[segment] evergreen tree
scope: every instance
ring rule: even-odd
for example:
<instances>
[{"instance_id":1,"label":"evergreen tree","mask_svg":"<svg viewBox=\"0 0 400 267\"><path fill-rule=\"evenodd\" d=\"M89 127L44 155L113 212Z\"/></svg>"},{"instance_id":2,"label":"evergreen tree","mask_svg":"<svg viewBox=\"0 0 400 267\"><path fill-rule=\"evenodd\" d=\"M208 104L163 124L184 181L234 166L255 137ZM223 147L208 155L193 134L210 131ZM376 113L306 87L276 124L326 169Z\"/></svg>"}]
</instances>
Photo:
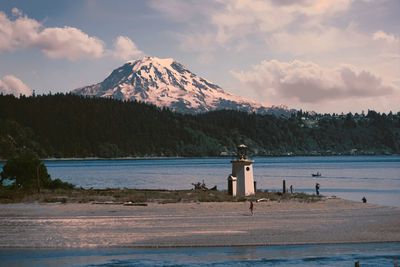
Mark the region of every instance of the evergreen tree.
<instances>
[{"instance_id":1,"label":"evergreen tree","mask_svg":"<svg viewBox=\"0 0 400 267\"><path fill-rule=\"evenodd\" d=\"M355 149L361 153L400 153L400 112L384 114L369 110L367 114L317 114L300 111L294 113L288 118L229 110L222 110L194 115L186 115L175 113L167 109L133 101L123 101L101 98L84 97L67 94L52 94L17 98L11 95L0 95L0 158L10 158L18 149L27 148L33 151L41 157L96 157L149 156L216 156L223 152L234 152L238 143L246 143L258 155L269 155L293 153L298 154L311 154L348 153Z\"/></svg>"}]
</instances>

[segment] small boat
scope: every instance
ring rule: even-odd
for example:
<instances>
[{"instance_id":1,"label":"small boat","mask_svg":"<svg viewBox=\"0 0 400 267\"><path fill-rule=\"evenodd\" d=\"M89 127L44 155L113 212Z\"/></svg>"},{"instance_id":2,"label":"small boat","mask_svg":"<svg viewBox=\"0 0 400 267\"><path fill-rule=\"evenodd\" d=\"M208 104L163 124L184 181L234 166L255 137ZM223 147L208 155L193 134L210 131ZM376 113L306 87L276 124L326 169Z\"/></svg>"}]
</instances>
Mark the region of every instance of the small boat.
<instances>
[{"instance_id":1,"label":"small boat","mask_svg":"<svg viewBox=\"0 0 400 267\"><path fill-rule=\"evenodd\" d=\"M321 173L317 172L318 173L313 173L311 174L313 178L314 177L318 177L322 176Z\"/></svg>"}]
</instances>

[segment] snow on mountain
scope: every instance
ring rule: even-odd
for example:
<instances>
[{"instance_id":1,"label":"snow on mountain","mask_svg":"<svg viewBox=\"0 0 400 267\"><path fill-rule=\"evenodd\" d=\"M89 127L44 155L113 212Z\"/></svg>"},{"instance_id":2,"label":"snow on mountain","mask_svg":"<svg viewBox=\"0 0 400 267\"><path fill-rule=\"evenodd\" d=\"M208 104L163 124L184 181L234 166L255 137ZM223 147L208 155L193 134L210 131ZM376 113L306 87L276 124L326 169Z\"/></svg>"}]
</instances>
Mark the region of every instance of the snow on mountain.
<instances>
[{"instance_id":1,"label":"snow on mountain","mask_svg":"<svg viewBox=\"0 0 400 267\"><path fill-rule=\"evenodd\" d=\"M167 107L178 112L191 113L195 113L221 109L231 109L252 112L283 114L291 112L285 107L265 107L260 104L250 100L224 92L222 88L203 78L197 76L188 70L181 64L170 58L163 59L155 57L145 57L139 60L129 61L122 66L116 69L102 82L73 90L72 93L79 95L102 97L106 97L123 100L135 100L152 104L162 107Z\"/></svg>"}]
</instances>

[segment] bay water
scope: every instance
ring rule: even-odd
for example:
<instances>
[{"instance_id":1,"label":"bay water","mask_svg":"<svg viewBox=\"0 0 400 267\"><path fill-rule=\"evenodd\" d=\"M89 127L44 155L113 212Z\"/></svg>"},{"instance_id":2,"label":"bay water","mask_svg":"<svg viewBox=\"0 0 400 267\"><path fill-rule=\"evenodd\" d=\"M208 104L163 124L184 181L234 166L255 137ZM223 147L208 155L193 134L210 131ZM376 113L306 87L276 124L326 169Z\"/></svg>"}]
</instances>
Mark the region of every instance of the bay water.
<instances>
[{"instance_id":1,"label":"bay water","mask_svg":"<svg viewBox=\"0 0 400 267\"><path fill-rule=\"evenodd\" d=\"M306 156L308 157L254 157L254 176L258 190L281 191L284 179L288 188L292 184L295 192L315 193L315 184L320 183L320 194L327 196L335 196L356 201L360 201L365 196L368 202L374 204L400 207L400 156L341 156L319 157ZM63 160L47 160L45 163L52 177L63 180L84 188L126 188L149 189L193 189L192 183L204 181L209 188L216 185L219 190L227 190L227 178L231 171L231 158L163 158L157 159ZM321 177L312 177L312 173L322 173Z\"/></svg>"},{"instance_id":2,"label":"bay water","mask_svg":"<svg viewBox=\"0 0 400 267\"><path fill-rule=\"evenodd\" d=\"M131 266L145 267L150 266L216 266L220 267L231 266L303 266L312 267L327 266L342 267L353 266L357 260L361 266L391 267L398 263L400 255L400 243L362 243L360 244L331 244L276 246L232 247L171 248L149 249L125 248L101 248L73 249L69 248L61 249L0 249L0 266L7 266L31 267L40 266L101 266L105 267L112 266L126 267Z\"/></svg>"}]
</instances>

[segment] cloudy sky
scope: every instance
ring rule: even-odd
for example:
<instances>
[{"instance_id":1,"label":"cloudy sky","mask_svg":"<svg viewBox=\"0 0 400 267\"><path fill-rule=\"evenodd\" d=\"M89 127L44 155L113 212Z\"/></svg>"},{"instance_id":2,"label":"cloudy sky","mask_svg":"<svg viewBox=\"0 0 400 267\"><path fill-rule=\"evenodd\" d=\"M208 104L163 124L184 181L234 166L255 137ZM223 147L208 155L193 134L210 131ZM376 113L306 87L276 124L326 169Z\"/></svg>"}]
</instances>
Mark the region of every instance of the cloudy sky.
<instances>
[{"instance_id":1,"label":"cloudy sky","mask_svg":"<svg viewBox=\"0 0 400 267\"><path fill-rule=\"evenodd\" d=\"M374 109L381 112L400 111L400 0L200 0L152 0L144 1L112 0L34 0L1 0L0 5L0 92L29 94L34 90L39 94L51 92L67 92L78 87L100 82L114 69L130 59L136 59L146 55L164 58L171 57L180 62L193 72L219 85L229 92L269 105L286 105L293 108L323 112L359 112Z\"/></svg>"}]
</instances>

